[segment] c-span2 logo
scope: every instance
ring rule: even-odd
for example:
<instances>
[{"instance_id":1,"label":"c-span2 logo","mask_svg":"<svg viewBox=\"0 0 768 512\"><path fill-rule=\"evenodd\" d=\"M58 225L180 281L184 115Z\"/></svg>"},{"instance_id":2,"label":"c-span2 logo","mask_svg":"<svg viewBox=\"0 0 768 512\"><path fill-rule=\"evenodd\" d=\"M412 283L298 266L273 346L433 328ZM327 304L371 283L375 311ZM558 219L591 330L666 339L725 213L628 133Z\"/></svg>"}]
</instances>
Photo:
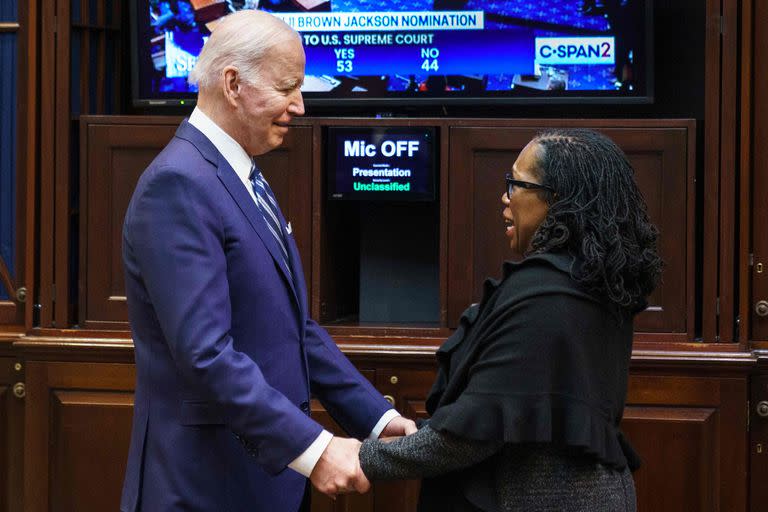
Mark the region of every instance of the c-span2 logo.
<instances>
[{"instance_id":1,"label":"c-span2 logo","mask_svg":"<svg viewBox=\"0 0 768 512\"><path fill-rule=\"evenodd\" d=\"M538 65L574 64L615 64L615 37L540 37L535 40L536 55L535 60Z\"/></svg>"}]
</instances>

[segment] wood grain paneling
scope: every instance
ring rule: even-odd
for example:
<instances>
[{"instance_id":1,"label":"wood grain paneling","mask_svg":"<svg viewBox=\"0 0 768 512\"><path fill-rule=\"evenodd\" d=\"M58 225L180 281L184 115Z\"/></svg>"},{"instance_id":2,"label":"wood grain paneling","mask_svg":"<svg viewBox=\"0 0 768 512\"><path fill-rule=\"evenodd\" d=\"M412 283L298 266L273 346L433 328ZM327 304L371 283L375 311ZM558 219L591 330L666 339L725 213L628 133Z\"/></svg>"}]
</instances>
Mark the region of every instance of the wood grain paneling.
<instances>
[{"instance_id":1,"label":"wood grain paneling","mask_svg":"<svg viewBox=\"0 0 768 512\"><path fill-rule=\"evenodd\" d=\"M8 498L10 489L9 488L10 464L9 445L9 429L7 424L10 418L8 412L11 402L12 393L10 384L6 382L0 382L0 419L0 450L0 487L3 491L0 495L0 511L5 512L9 510ZM4 364L5 360L0 360L0 364Z\"/></svg>"},{"instance_id":2,"label":"wood grain paneling","mask_svg":"<svg viewBox=\"0 0 768 512\"><path fill-rule=\"evenodd\" d=\"M397 410L403 415L412 419L423 418L428 418L425 405L425 401L437 373L433 370L423 370L398 367L379 367L376 372L377 378L376 384L379 391L394 398ZM380 482L376 484L379 491L376 496L376 511L384 511L395 510L407 512L415 511L420 489L420 480L409 480L397 482Z\"/></svg>"},{"instance_id":3,"label":"wood grain paneling","mask_svg":"<svg viewBox=\"0 0 768 512\"><path fill-rule=\"evenodd\" d=\"M622 427L627 436L631 439L636 450L642 454L643 465L634 475L638 495L639 511L655 512L665 510L718 511L713 495L719 485L715 477L717 466L717 410L711 408L626 407Z\"/></svg>"},{"instance_id":4,"label":"wood grain paneling","mask_svg":"<svg viewBox=\"0 0 768 512\"><path fill-rule=\"evenodd\" d=\"M9 502L9 498L14 490L10 488L11 461L11 457L9 453L10 445L9 427L8 423L10 419L9 409L11 405L12 396L11 387L8 383L2 382L0 386L0 419L0 454L0 487L3 491L0 495L0 511L5 512L10 511Z\"/></svg>"},{"instance_id":5,"label":"wood grain paneling","mask_svg":"<svg viewBox=\"0 0 768 512\"><path fill-rule=\"evenodd\" d=\"M660 229L659 251L666 264L662 283L649 299L650 307L636 318L636 332L681 334L683 339L693 336L693 224L691 220L694 201L692 183L693 164L688 146L693 126L690 122L669 123L655 128L633 126L634 121L619 121L607 126L594 122L582 121L583 126L598 129L613 139L626 153L635 170L637 182L646 199L651 219ZM578 122L564 120L535 126L515 126L516 121L503 128L462 127L451 129L451 159L449 233L459 236L449 236L448 320L451 327L456 327L462 309L480 300L483 280L486 276L499 277L501 262L511 257L503 231L501 196L504 190L504 173L509 171L520 151L535 134L546 126L579 126Z\"/></svg>"},{"instance_id":6,"label":"wood grain paneling","mask_svg":"<svg viewBox=\"0 0 768 512\"><path fill-rule=\"evenodd\" d=\"M768 406L768 375L760 375L752 378L751 384L749 407L750 426L749 443L750 464L749 468L750 486L750 512L762 512L766 510L768 502L768 457L768 418L765 414Z\"/></svg>"},{"instance_id":7,"label":"wood grain paneling","mask_svg":"<svg viewBox=\"0 0 768 512\"><path fill-rule=\"evenodd\" d=\"M753 133L751 143L753 158L751 197L751 233L744 233L744 237L749 235L752 243L753 265L750 269L752 294L748 310L751 317L752 331L751 340L768 342L768 316L760 316L756 314L755 305L760 300L768 300L768 241L766 221L768 216L768 154L768 90L763 86L768 80L768 68L765 64L768 60L768 25L762 21L768 19L768 2L754 1L754 63L753 76L748 82L753 85L753 108L752 113Z\"/></svg>"},{"instance_id":8,"label":"wood grain paneling","mask_svg":"<svg viewBox=\"0 0 768 512\"><path fill-rule=\"evenodd\" d=\"M703 377L692 375L661 375L644 371L630 376L627 399L622 428L643 461L643 466L634 474L638 495L639 510L651 512L689 510L704 512L725 510L742 511L747 508L747 460L746 449L747 417L745 404L747 396L747 377Z\"/></svg>"},{"instance_id":9,"label":"wood grain paneling","mask_svg":"<svg viewBox=\"0 0 768 512\"><path fill-rule=\"evenodd\" d=\"M413 419L429 417L426 411L425 401L434 381L436 374L435 370L426 370L392 367L383 367L376 370L376 386L379 391L394 398L396 409L405 416Z\"/></svg>"},{"instance_id":10,"label":"wood grain paneling","mask_svg":"<svg viewBox=\"0 0 768 512\"><path fill-rule=\"evenodd\" d=\"M129 364L60 363L31 361L26 364L26 385L27 389L24 458L24 507L26 512L46 512L64 510L88 511L118 510L131 425L132 411L131 395L135 382L135 367Z\"/></svg>"},{"instance_id":11,"label":"wood grain paneling","mask_svg":"<svg viewBox=\"0 0 768 512\"><path fill-rule=\"evenodd\" d=\"M102 116L89 117L85 115L82 119L83 139L82 143L81 188L84 200L81 206L80 325L87 328L127 330L127 306L125 296L122 257L122 226L125 212L139 177L146 167L171 139L178 125L179 118L160 118L143 124L140 118L111 118L107 123ZM305 273L311 271L311 127L296 127L287 135L281 147L258 159L259 164L273 189L287 221L291 222L295 238L300 252Z\"/></svg>"},{"instance_id":12,"label":"wood grain paneling","mask_svg":"<svg viewBox=\"0 0 768 512\"><path fill-rule=\"evenodd\" d=\"M81 209L81 264L80 325L87 328L127 328L127 306L124 289L124 276L122 266L122 225L125 212L138 179L142 172L173 136L176 126L84 124L85 131L84 146L84 163L81 176L81 188L84 200Z\"/></svg>"},{"instance_id":13,"label":"wood grain paneling","mask_svg":"<svg viewBox=\"0 0 768 512\"><path fill-rule=\"evenodd\" d=\"M53 390L50 396L51 417L50 448L50 495L54 510L75 512L105 510L117 510L119 506L131 432L131 423L133 412L133 394L128 392Z\"/></svg>"},{"instance_id":14,"label":"wood grain paneling","mask_svg":"<svg viewBox=\"0 0 768 512\"><path fill-rule=\"evenodd\" d=\"M635 475L641 511L676 512L681 510L745 512L747 508L747 370L736 360L716 371L697 365L650 365L647 361L630 375L626 409L622 427L643 460L643 466ZM130 427L134 366L127 364L31 361L26 364L26 436L23 477L25 512L40 512L54 510L113 510L120 489ZM434 362L428 358L405 360L391 355L355 358L364 376L374 383L379 391L394 398L397 408L408 417L425 417L424 402L435 376ZM315 492L312 503L314 512L414 511L419 491L418 481L401 482L376 482L370 495L341 497L335 502ZM317 400L311 401L312 416L334 434L345 435ZM8 405L6 383L18 377L0 373L0 406ZM14 444L0 442L0 453L12 451ZM768 386L757 390L768 395ZM22 347L31 354L33 347Z\"/></svg>"},{"instance_id":15,"label":"wood grain paneling","mask_svg":"<svg viewBox=\"0 0 768 512\"><path fill-rule=\"evenodd\" d=\"M13 386L18 382L23 382L23 370L19 361L15 359L3 357L0 361L0 512L22 512L22 483L23 435L24 399L16 397L13 392Z\"/></svg>"},{"instance_id":16,"label":"wood grain paneling","mask_svg":"<svg viewBox=\"0 0 768 512\"><path fill-rule=\"evenodd\" d=\"M738 100L739 66L738 56L739 46L739 11L743 0L720 0L720 19L719 23L720 47L719 72L711 72L720 78L719 107L720 111L719 128L719 158L720 190L719 221L718 288L719 308L717 341L726 342L737 341L737 278L736 274L737 252L738 196L737 192L738 176L738 128L739 104ZM710 98L715 96L707 90L706 97Z\"/></svg>"},{"instance_id":17,"label":"wood grain paneling","mask_svg":"<svg viewBox=\"0 0 768 512\"><path fill-rule=\"evenodd\" d=\"M33 98L37 98L40 90L38 61L40 40L37 31L40 21L39 7L37 2L22 2L19 12L21 22L19 46L20 55L26 55L27 59L19 59L19 110L18 127L19 135L18 164L19 192L17 198L20 208L23 204L24 214L19 216L18 246L23 252L17 272L17 282L26 284L28 297L24 310L23 319L19 322L28 329L32 327L34 297L37 297L37 284L33 278L38 251L33 247L37 232L38 210L35 206L37 197L37 175L39 152L27 150L38 147L41 133L37 130L40 106Z\"/></svg>"},{"instance_id":18,"label":"wood grain paneling","mask_svg":"<svg viewBox=\"0 0 768 512\"><path fill-rule=\"evenodd\" d=\"M19 362L12 358L2 357L0 361L0 512L22 512L22 480L21 475L23 451L23 400L14 396L13 389L14 384L23 380L23 373L14 367Z\"/></svg>"}]
</instances>

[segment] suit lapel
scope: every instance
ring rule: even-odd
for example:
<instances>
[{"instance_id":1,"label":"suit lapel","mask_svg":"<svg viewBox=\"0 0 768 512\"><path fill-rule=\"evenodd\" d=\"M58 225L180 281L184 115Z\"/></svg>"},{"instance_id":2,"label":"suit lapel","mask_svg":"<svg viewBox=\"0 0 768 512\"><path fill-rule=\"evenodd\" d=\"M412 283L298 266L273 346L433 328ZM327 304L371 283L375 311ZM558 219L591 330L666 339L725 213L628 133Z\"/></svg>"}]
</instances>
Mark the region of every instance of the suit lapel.
<instances>
[{"instance_id":1,"label":"suit lapel","mask_svg":"<svg viewBox=\"0 0 768 512\"><path fill-rule=\"evenodd\" d=\"M284 267L281 251L276 241L270 232L261 212L232 167L218 151L208 138L193 126L184 120L177 131L176 136L192 143L200 152L204 158L217 167L217 175L268 250L292 292L299 309L302 310L302 304L299 300L294 281ZM280 212L280 220L284 226L285 222ZM298 270L294 266L294 273Z\"/></svg>"},{"instance_id":2,"label":"suit lapel","mask_svg":"<svg viewBox=\"0 0 768 512\"><path fill-rule=\"evenodd\" d=\"M299 305L303 312L306 312L306 291L304 281L304 276L299 254L292 234L288 234L286 230L287 222L278 204L276 211L281 228L283 237L286 243L286 248L288 252L289 262L293 271L293 284L298 297L300 297ZM275 247L279 250L276 243ZM271 238L274 242L274 237Z\"/></svg>"},{"instance_id":3,"label":"suit lapel","mask_svg":"<svg viewBox=\"0 0 768 512\"><path fill-rule=\"evenodd\" d=\"M261 212L251 196L245 188L243 183L225 159L221 157L218 168L218 176L267 248L275 263L296 297L293 280L284 265L281 251L274 237L270 232Z\"/></svg>"},{"instance_id":4,"label":"suit lapel","mask_svg":"<svg viewBox=\"0 0 768 512\"><path fill-rule=\"evenodd\" d=\"M304 275L299 253L294 239L292 234L286 236L289 255L291 261L291 265L293 270L294 282L297 294L300 299L299 303L301 308L305 315L307 315L306 292L306 286L304 280Z\"/></svg>"}]
</instances>

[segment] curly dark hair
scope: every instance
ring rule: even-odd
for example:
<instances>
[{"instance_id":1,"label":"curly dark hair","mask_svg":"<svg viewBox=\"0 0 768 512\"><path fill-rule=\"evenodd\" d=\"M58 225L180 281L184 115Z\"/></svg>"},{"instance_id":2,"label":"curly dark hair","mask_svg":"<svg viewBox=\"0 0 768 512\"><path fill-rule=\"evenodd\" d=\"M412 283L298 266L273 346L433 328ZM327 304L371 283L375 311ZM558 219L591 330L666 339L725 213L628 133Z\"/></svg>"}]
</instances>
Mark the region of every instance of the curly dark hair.
<instances>
[{"instance_id":1,"label":"curly dark hair","mask_svg":"<svg viewBox=\"0 0 768 512\"><path fill-rule=\"evenodd\" d=\"M586 288L621 308L633 311L644 307L646 298L658 284L663 263L657 252L658 229L649 221L646 205L634 179L634 171L621 149L609 138L595 131L586 129L558 129L540 133L532 141L537 144L535 170L542 184L549 186L555 193L543 192L549 205L548 213L531 240L531 254L565 250L575 257L576 262L571 271L573 278Z\"/></svg>"}]
</instances>

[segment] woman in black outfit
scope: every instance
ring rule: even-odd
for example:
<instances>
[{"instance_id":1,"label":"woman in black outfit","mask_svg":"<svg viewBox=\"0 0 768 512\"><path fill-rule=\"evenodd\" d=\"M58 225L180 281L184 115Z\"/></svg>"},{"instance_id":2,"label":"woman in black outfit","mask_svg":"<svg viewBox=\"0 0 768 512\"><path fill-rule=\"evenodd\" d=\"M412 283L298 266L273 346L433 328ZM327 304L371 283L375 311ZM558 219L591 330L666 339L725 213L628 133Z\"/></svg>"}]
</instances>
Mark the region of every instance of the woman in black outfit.
<instances>
[{"instance_id":1,"label":"woman in black outfit","mask_svg":"<svg viewBox=\"0 0 768 512\"><path fill-rule=\"evenodd\" d=\"M626 394L635 314L645 308L646 299L658 282L662 263L656 251L658 232L649 221L646 208L625 155L612 141L595 131L579 130L553 130L536 136L523 150L506 179L503 216L512 251L523 260L503 264L503 279L486 281L482 301L463 312L458 329L437 352L439 372L426 404L431 417L416 434L389 442L365 441L360 450L362 469L369 479L423 478L419 511L635 511L637 506L631 471L639 466L638 458L619 430Z\"/></svg>"}]
</instances>

